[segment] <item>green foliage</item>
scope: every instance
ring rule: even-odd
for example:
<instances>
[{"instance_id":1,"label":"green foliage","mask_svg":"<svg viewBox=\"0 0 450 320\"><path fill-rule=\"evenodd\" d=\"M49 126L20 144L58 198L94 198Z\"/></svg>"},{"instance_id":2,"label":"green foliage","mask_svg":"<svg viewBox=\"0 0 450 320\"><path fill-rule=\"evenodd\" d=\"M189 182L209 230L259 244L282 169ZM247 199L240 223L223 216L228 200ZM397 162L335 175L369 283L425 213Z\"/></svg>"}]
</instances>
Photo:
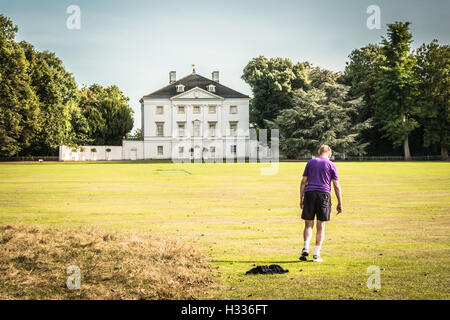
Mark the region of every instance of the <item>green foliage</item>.
<instances>
[{"instance_id":1,"label":"green foliage","mask_svg":"<svg viewBox=\"0 0 450 320\"><path fill-rule=\"evenodd\" d=\"M122 93L117 86L111 86L104 88L98 84L94 84L89 87L82 90L82 98L79 105L84 109L84 114L89 124L90 130L90 136L96 145L121 145L123 137L130 132L133 126L133 111L129 105L129 98Z\"/></svg>"},{"instance_id":2,"label":"green foliage","mask_svg":"<svg viewBox=\"0 0 450 320\"><path fill-rule=\"evenodd\" d=\"M280 149L284 155L290 158L301 156L309 156L316 153L318 146L322 143L329 143L338 154L359 155L364 153L368 143L362 143L359 136L360 132L370 127L371 119L365 119L358 122L359 114L365 109L363 99L356 99L349 95L350 86L337 83L340 74L317 67L313 68L308 62L293 64L289 59L257 57L250 62L245 68L243 78L252 88L254 96L251 102L251 117L258 127L280 128Z\"/></svg>"},{"instance_id":3,"label":"green foliage","mask_svg":"<svg viewBox=\"0 0 450 320\"><path fill-rule=\"evenodd\" d=\"M76 133L71 126L81 120L73 118L77 116L81 118L81 114L74 112L72 106L78 99L78 91L76 83L72 75L65 70L61 60L52 53L48 52L37 52L31 44L22 41L20 44L24 51L30 66L31 85L39 100L39 115L38 122L40 130L36 132L30 147L26 152L32 154L54 154L59 146L63 144L72 144Z\"/></svg>"},{"instance_id":4,"label":"green foliage","mask_svg":"<svg viewBox=\"0 0 450 320\"><path fill-rule=\"evenodd\" d=\"M17 27L13 25L11 20L0 14L0 156L13 156L17 154L25 148L29 147L39 127L38 117L40 112L38 100L30 85L29 67L30 67L23 50L14 40L15 34Z\"/></svg>"},{"instance_id":5,"label":"green foliage","mask_svg":"<svg viewBox=\"0 0 450 320\"><path fill-rule=\"evenodd\" d=\"M376 99L376 95L379 89L379 79L381 67L385 59L382 46L377 44L370 44L362 48L353 50L349 56L350 61L346 63L345 71L339 80L342 83L351 86L350 93L354 98L363 98L365 105L357 116L358 121L363 122L370 119L372 126L362 131L361 136L362 140L370 143L366 149L369 154L378 155L384 155L396 153L387 137L382 137L382 124L375 119Z\"/></svg>"},{"instance_id":6,"label":"green foliage","mask_svg":"<svg viewBox=\"0 0 450 320\"><path fill-rule=\"evenodd\" d=\"M294 92L292 108L281 111L275 121L268 123L271 128L280 128L280 149L284 155L291 159L300 156L308 157L317 153L318 146L324 143L331 145L335 154L360 155L365 154L366 143L361 143L359 137L361 130L370 127L370 120L359 122L353 121L364 106L363 99L352 99L348 94L350 87L336 82L338 75L326 70L314 68L309 76L311 83L317 86L306 91L300 89Z\"/></svg>"},{"instance_id":7,"label":"green foliage","mask_svg":"<svg viewBox=\"0 0 450 320\"><path fill-rule=\"evenodd\" d=\"M121 143L122 138L133 128L133 112L128 103L129 99L115 86L104 88L98 85L93 85L88 89L78 90L76 82L72 75L65 69L62 61L53 53L47 51L39 52L30 44L24 41L19 43L15 42L15 34L18 30L11 20L0 14L0 156L12 156L22 154L48 155L57 154L58 145L67 145L75 147L84 144L90 143L116 145Z\"/></svg>"},{"instance_id":8,"label":"green foliage","mask_svg":"<svg viewBox=\"0 0 450 320\"><path fill-rule=\"evenodd\" d=\"M417 64L416 73L419 81L421 110L420 111L420 120L424 128L424 146L437 145L441 147L441 154L444 160L448 160L448 149L450 146L450 47L447 45L439 45L436 39L427 45L423 44L417 51Z\"/></svg>"},{"instance_id":9,"label":"green foliage","mask_svg":"<svg viewBox=\"0 0 450 320\"><path fill-rule=\"evenodd\" d=\"M382 51L385 59L381 65L380 74L378 78L378 90L376 94L375 116L381 125L386 137L392 141L394 146L399 146L403 144L405 159L409 159L410 155L408 139L409 134L420 125L414 117L418 114L418 105L417 101L418 91L417 81L415 75L416 59L410 51L410 44L412 41L412 35L408 32L409 23L396 22L388 25L388 38L382 40L383 46Z\"/></svg>"},{"instance_id":10,"label":"green foliage","mask_svg":"<svg viewBox=\"0 0 450 320\"><path fill-rule=\"evenodd\" d=\"M279 58L269 59L261 56L251 60L244 69L242 79L251 86L254 96L251 102L250 109L250 121L260 127L264 127L264 121L275 119L279 111L290 108L293 91L301 88L306 89L309 85L308 76L309 63L300 63L294 64L291 60Z\"/></svg>"},{"instance_id":11,"label":"green foliage","mask_svg":"<svg viewBox=\"0 0 450 320\"><path fill-rule=\"evenodd\" d=\"M141 140L142 139L143 139L142 129L140 128L136 128L133 134L133 136L134 136Z\"/></svg>"}]
</instances>

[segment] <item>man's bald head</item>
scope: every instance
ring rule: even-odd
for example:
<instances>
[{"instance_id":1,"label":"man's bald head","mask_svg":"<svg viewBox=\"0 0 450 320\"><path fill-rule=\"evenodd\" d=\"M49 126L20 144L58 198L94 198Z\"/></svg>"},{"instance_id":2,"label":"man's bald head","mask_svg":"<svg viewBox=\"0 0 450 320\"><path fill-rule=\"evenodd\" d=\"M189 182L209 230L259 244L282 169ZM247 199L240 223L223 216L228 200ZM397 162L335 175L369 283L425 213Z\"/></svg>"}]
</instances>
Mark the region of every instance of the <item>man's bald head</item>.
<instances>
[{"instance_id":1,"label":"man's bald head","mask_svg":"<svg viewBox=\"0 0 450 320\"><path fill-rule=\"evenodd\" d=\"M323 144L319 149L318 153L320 157L324 156L328 156L329 159L331 156L332 151L330 147L327 145Z\"/></svg>"}]
</instances>

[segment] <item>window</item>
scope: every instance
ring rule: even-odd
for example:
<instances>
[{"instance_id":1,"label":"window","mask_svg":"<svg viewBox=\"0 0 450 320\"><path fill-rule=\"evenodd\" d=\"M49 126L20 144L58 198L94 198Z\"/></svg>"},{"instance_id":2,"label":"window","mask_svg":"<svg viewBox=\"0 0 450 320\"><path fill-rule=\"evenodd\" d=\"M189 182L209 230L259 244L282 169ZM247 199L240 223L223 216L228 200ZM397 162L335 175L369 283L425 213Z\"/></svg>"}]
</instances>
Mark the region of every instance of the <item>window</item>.
<instances>
[{"instance_id":1,"label":"window","mask_svg":"<svg viewBox=\"0 0 450 320\"><path fill-rule=\"evenodd\" d=\"M216 106L209 106L208 109L208 113L211 114L216 114Z\"/></svg>"},{"instance_id":2,"label":"window","mask_svg":"<svg viewBox=\"0 0 450 320\"><path fill-rule=\"evenodd\" d=\"M200 114L200 106L194 106L193 109L193 113L196 114Z\"/></svg>"},{"instance_id":3,"label":"window","mask_svg":"<svg viewBox=\"0 0 450 320\"><path fill-rule=\"evenodd\" d=\"M207 86L207 90L210 92L215 92L215 86L211 84Z\"/></svg>"},{"instance_id":4,"label":"window","mask_svg":"<svg viewBox=\"0 0 450 320\"><path fill-rule=\"evenodd\" d=\"M178 106L177 111L178 114L185 114L185 106Z\"/></svg>"},{"instance_id":5,"label":"window","mask_svg":"<svg viewBox=\"0 0 450 320\"><path fill-rule=\"evenodd\" d=\"M157 106L156 109L156 114L160 114L160 115L164 113L164 107L162 106Z\"/></svg>"},{"instance_id":6,"label":"window","mask_svg":"<svg viewBox=\"0 0 450 320\"><path fill-rule=\"evenodd\" d=\"M209 122L209 136L212 137L216 136L216 122Z\"/></svg>"},{"instance_id":7,"label":"window","mask_svg":"<svg viewBox=\"0 0 450 320\"><path fill-rule=\"evenodd\" d=\"M231 145L231 152L232 154L236 154L236 145Z\"/></svg>"},{"instance_id":8,"label":"window","mask_svg":"<svg viewBox=\"0 0 450 320\"><path fill-rule=\"evenodd\" d=\"M163 154L163 146L157 146L157 155L162 156Z\"/></svg>"},{"instance_id":9,"label":"window","mask_svg":"<svg viewBox=\"0 0 450 320\"><path fill-rule=\"evenodd\" d=\"M182 147L178 147L180 148L178 149L180 154L183 154L184 152L184 147L180 146Z\"/></svg>"},{"instance_id":10,"label":"window","mask_svg":"<svg viewBox=\"0 0 450 320\"><path fill-rule=\"evenodd\" d=\"M200 136L200 121L194 121L193 124L193 136Z\"/></svg>"},{"instance_id":11,"label":"window","mask_svg":"<svg viewBox=\"0 0 450 320\"><path fill-rule=\"evenodd\" d=\"M212 154L216 153L214 152L216 151L215 146L211 146L210 149L210 153Z\"/></svg>"},{"instance_id":12,"label":"window","mask_svg":"<svg viewBox=\"0 0 450 320\"><path fill-rule=\"evenodd\" d=\"M237 106L233 105L234 106L230 106L230 114L236 114L238 113Z\"/></svg>"},{"instance_id":13,"label":"window","mask_svg":"<svg viewBox=\"0 0 450 320\"><path fill-rule=\"evenodd\" d=\"M179 92L184 92L184 90L185 86L181 84L177 85L176 86L176 91Z\"/></svg>"},{"instance_id":14,"label":"window","mask_svg":"<svg viewBox=\"0 0 450 320\"><path fill-rule=\"evenodd\" d=\"M157 130L156 131L156 135L162 137L160 136L164 136L164 123L160 122L157 122L156 125Z\"/></svg>"},{"instance_id":15,"label":"window","mask_svg":"<svg viewBox=\"0 0 450 320\"><path fill-rule=\"evenodd\" d=\"M236 136L237 134L237 122L230 122L230 136Z\"/></svg>"},{"instance_id":16,"label":"window","mask_svg":"<svg viewBox=\"0 0 450 320\"><path fill-rule=\"evenodd\" d=\"M178 136L180 137L184 137L185 135L185 123L178 123Z\"/></svg>"}]
</instances>

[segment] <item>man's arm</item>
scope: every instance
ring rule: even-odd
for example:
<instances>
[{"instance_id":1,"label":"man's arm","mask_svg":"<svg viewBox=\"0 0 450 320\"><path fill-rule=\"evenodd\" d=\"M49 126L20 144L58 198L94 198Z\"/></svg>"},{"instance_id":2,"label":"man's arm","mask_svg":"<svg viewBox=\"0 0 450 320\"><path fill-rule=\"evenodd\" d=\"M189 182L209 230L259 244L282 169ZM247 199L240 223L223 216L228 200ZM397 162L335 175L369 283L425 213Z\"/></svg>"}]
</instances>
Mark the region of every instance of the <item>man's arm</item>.
<instances>
[{"instance_id":1,"label":"man's arm","mask_svg":"<svg viewBox=\"0 0 450 320\"><path fill-rule=\"evenodd\" d=\"M303 209L304 203L304 198L305 188L307 184L308 179L307 176L303 176L300 186L300 208Z\"/></svg>"},{"instance_id":2,"label":"man's arm","mask_svg":"<svg viewBox=\"0 0 450 320\"><path fill-rule=\"evenodd\" d=\"M335 194L338 200L337 210L337 214L338 214L342 213L343 209L342 192L340 184L338 180L332 180L335 192Z\"/></svg>"}]
</instances>

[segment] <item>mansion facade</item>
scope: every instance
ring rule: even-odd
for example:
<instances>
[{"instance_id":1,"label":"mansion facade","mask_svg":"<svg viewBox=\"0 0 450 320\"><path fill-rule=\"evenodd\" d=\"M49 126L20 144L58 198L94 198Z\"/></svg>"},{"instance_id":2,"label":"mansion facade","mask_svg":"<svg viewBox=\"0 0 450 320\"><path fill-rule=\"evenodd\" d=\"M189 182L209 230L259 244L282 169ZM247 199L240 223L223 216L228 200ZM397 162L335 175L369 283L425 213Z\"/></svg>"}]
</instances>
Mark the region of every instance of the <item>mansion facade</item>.
<instances>
[{"instance_id":1,"label":"mansion facade","mask_svg":"<svg viewBox=\"0 0 450 320\"><path fill-rule=\"evenodd\" d=\"M75 150L65 146L60 146L60 160L135 160L158 159L186 160L199 159L209 160L218 159L241 159L249 157L250 152L249 143L249 97L219 83L219 71L213 71L211 79L196 74L195 68L192 73L178 80L175 71L170 72L168 85L141 98L141 125L142 139L130 138L123 140L122 146L109 147L105 146L98 147L88 146ZM89 151L95 149L95 154Z\"/></svg>"},{"instance_id":2,"label":"mansion facade","mask_svg":"<svg viewBox=\"0 0 450 320\"><path fill-rule=\"evenodd\" d=\"M194 69L192 74L177 80L175 71L169 72L169 85L141 98L141 124L143 140L139 141L124 140L123 145L124 159L227 159L248 157L249 127L249 97L223 85L219 81L219 71L213 71L211 79L196 74Z\"/></svg>"}]
</instances>

